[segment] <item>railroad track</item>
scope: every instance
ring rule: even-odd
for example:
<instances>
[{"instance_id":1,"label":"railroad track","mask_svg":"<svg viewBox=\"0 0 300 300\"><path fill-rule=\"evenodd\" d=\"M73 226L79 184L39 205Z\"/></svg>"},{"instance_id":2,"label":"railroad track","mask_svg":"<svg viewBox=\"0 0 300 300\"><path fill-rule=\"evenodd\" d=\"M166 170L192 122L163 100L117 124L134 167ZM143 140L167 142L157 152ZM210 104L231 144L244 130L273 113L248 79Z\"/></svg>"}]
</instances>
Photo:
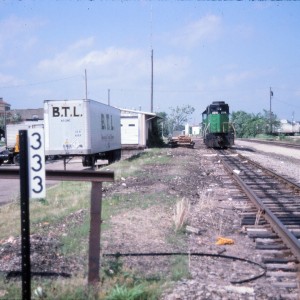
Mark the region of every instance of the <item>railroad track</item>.
<instances>
[{"instance_id":1,"label":"railroad track","mask_svg":"<svg viewBox=\"0 0 300 300\"><path fill-rule=\"evenodd\" d=\"M231 150L219 150L217 152L224 166L238 184L241 189L251 201L249 208L242 216L242 223L249 237L255 240L256 244L256 249L262 251L263 261L267 269L267 276L275 277L275 285L286 289L289 299L299 299L299 273L300 251L300 186L288 179L254 162Z\"/></svg>"},{"instance_id":2,"label":"railroad track","mask_svg":"<svg viewBox=\"0 0 300 300\"><path fill-rule=\"evenodd\" d=\"M278 146L288 148L296 149L300 149L300 144L293 143L289 143L278 141L258 140L260 139L237 139L239 140L247 142L257 143L262 144L268 144L274 146Z\"/></svg>"}]
</instances>

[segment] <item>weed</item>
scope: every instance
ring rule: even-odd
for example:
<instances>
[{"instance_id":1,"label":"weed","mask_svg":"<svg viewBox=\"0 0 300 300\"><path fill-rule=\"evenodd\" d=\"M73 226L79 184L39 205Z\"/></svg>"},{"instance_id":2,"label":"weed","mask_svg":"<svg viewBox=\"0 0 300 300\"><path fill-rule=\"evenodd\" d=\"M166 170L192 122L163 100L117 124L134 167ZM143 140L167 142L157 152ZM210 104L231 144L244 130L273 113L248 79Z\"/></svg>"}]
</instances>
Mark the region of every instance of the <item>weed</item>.
<instances>
[{"instance_id":1,"label":"weed","mask_svg":"<svg viewBox=\"0 0 300 300\"><path fill-rule=\"evenodd\" d=\"M142 300L144 299L151 300L159 299L160 294L163 283L159 277L154 279L148 280L147 279L138 277L133 271L129 271L122 268L122 263L118 258L114 261L109 261L109 267L110 265L108 276L104 270L104 276L102 282L103 287L99 298L107 300L111 299L116 300L120 299L125 300L135 299ZM115 271L111 270L114 269Z\"/></svg>"},{"instance_id":2,"label":"weed","mask_svg":"<svg viewBox=\"0 0 300 300\"><path fill-rule=\"evenodd\" d=\"M36 200L38 201L38 202L46 206L47 205L48 207L49 203L48 200L45 198L41 198Z\"/></svg>"},{"instance_id":3,"label":"weed","mask_svg":"<svg viewBox=\"0 0 300 300\"><path fill-rule=\"evenodd\" d=\"M103 267L103 271L105 275L105 276L112 277L113 277L120 273L122 269L123 265L122 261L118 258L117 256L115 260L111 260L107 261Z\"/></svg>"},{"instance_id":4,"label":"weed","mask_svg":"<svg viewBox=\"0 0 300 300\"><path fill-rule=\"evenodd\" d=\"M188 199L184 198L183 199L178 202L177 202L175 210L173 220L174 218L175 227L175 231L178 231L182 229L184 225L188 224L187 223L190 210L190 203Z\"/></svg>"},{"instance_id":5,"label":"weed","mask_svg":"<svg viewBox=\"0 0 300 300\"><path fill-rule=\"evenodd\" d=\"M205 212L205 214L203 213L198 215L198 217L201 221L210 223L212 227L218 230L219 234L222 234L222 232L224 228L224 218L222 217L224 213L223 209L220 214L221 216L218 218L214 217L216 216L215 210L218 209L213 203L217 203L216 202L212 200L216 197L215 193L213 191L201 190L199 188L198 193L200 195L199 200L197 204L197 208L196 209L201 212Z\"/></svg>"},{"instance_id":6,"label":"weed","mask_svg":"<svg viewBox=\"0 0 300 300\"><path fill-rule=\"evenodd\" d=\"M155 299L153 295L148 291L146 285L142 284L140 284L132 287L122 286L116 286L110 291L109 295L105 297L105 300L144 300Z\"/></svg>"},{"instance_id":7,"label":"weed","mask_svg":"<svg viewBox=\"0 0 300 300\"><path fill-rule=\"evenodd\" d=\"M171 276L172 280L177 281L183 278L187 278L190 276L189 271L188 257L184 256L176 256L172 258L171 259L171 265L172 263L171 270Z\"/></svg>"},{"instance_id":8,"label":"weed","mask_svg":"<svg viewBox=\"0 0 300 300\"><path fill-rule=\"evenodd\" d=\"M143 300L158 299L161 292L161 287L162 283L160 278L155 280L146 280L148 279L137 277L134 271L123 268L123 264L119 257L116 257L115 260L104 261L102 281L102 294L100 295L100 299L110 300L111 299L117 300L120 299L125 300L129 299L136 300L134 299Z\"/></svg>"}]
</instances>

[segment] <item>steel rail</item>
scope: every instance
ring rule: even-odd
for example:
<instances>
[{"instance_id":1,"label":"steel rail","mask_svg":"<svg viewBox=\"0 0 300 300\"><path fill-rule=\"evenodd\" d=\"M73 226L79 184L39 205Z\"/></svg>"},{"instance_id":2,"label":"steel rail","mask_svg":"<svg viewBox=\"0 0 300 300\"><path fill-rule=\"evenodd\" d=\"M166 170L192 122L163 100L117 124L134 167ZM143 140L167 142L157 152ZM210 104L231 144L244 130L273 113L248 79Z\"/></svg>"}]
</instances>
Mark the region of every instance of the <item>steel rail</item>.
<instances>
[{"instance_id":1,"label":"steel rail","mask_svg":"<svg viewBox=\"0 0 300 300\"><path fill-rule=\"evenodd\" d=\"M237 155L240 157L246 160L250 163L263 170L271 175L275 177L284 183L290 186L295 189L299 190L300 192L300 185L292 181L291 180L276 173L270 169L260 165L260 164L240 154Z\"/></svg>"},{"instance_id":2,"label":"steel rail","mask_svg":"<svg viewBox=\"0 0 300 300\"><path fill-rule=\"evenodd\" d=\"M248 197L254 204L258 210L262 210L263 216L269 223L273 229L288 247L297 259L300 260L300 244L298 240L284 225L276 216L255 194L244 182L237 174L235 174L229 164L221 157L221 160L226 169L235 180Z\"/></svg>"},{"instance_id":3,"label":"steel rail","mask_svg":"<svg viewBox=\"0 0 300 300\"><path fill-rule=\"evenodd\" d=\"M232 153L236 154L241 158L245 160L266 172L275 177L284 183L290 186L295 189L300 191L300 185L293 181L289 179L278 174L270 169L263 166L247 157L246 157L241 154L236 152L237 151L233 149L229 149Z\"/></svg>"},{"instance_id":4,"label":"steel rail","mask_svg":"<svg viewBox=\"0 0 300 300\"><path fill-rule=\"evenodd\" d=\"M46 170L46 180L77 181L81 181L104 182L114 182L114 171L104 171L82 170ZM20 179L19 168L4 168L0 167L0 179Z\"/></svg>"}]
</instances>

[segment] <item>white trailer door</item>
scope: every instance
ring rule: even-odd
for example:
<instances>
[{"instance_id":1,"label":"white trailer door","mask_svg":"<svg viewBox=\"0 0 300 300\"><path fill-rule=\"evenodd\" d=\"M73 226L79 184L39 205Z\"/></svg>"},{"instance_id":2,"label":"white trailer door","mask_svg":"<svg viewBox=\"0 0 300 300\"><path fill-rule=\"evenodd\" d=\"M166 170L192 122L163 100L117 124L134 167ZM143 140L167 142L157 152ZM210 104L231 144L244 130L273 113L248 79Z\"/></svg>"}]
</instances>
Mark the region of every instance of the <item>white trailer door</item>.
<instances>
[{"instance_id":1,"label":"white trailer door","mask_svg":"<svg viewBox=\"0 0 300 300\"><path fill-rule=\"evenodd\" d=\"M134 144L138 144L139 142L139 137L138 118L136 117L122 118L121 116L121 142L123 145Z\"/></svg>"}]
</instances>

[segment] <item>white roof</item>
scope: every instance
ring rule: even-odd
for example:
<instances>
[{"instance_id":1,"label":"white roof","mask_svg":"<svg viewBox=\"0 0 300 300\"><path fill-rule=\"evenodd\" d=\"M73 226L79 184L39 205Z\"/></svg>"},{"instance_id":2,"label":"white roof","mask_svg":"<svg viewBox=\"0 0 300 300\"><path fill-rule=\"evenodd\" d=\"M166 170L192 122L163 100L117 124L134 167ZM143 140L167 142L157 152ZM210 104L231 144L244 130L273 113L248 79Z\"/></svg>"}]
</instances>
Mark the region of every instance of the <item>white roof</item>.
<instances>
[{"instance_id":1,"label":"white roof","mask_svg":"<svg viewBox=\"0 0 300 300\"><path fill-rule=\"evenodd\" d=\"M121 110L121 115L122 113L127 114L142 114L152 116L154 116L152 117L158 116L154 113L142 111L140 111L129 109L118 108Z\"/></svg>"}]
</instances>

